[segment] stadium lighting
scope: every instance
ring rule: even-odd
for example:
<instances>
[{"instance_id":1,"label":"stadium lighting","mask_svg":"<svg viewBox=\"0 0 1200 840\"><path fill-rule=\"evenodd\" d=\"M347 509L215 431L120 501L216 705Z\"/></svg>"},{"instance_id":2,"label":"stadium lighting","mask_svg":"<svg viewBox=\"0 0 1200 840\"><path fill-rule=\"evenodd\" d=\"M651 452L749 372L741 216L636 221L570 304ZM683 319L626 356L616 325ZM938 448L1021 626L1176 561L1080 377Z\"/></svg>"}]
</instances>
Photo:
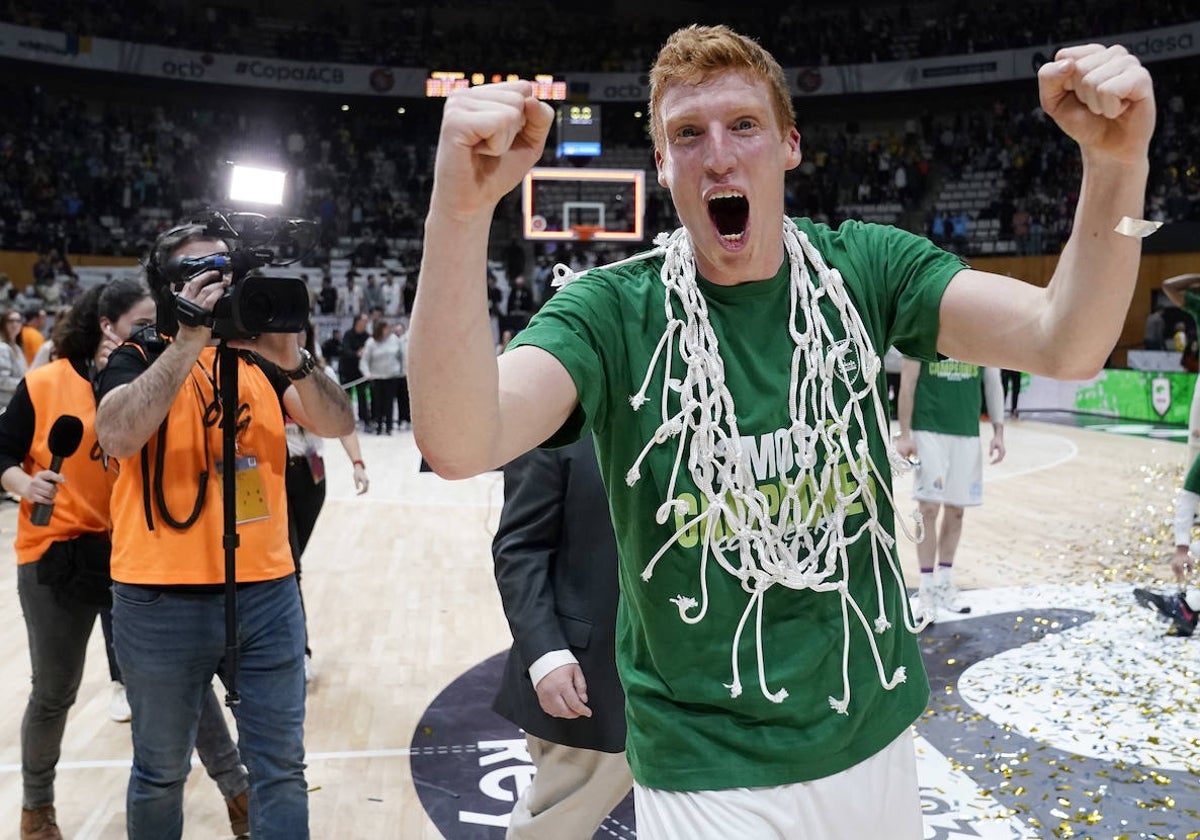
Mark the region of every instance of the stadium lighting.
<instances>
[{"instance_id":1,"label":"stadium lighting","mask_svg":"<svg viewBox=\"0 0 1200 840\"><path fill-rule=\"evenodd\" d=\"M229 200L271 205L282 205L284 198L285 171L273 170L234 164L232 168Z\"/></svg>"}]
</instances>

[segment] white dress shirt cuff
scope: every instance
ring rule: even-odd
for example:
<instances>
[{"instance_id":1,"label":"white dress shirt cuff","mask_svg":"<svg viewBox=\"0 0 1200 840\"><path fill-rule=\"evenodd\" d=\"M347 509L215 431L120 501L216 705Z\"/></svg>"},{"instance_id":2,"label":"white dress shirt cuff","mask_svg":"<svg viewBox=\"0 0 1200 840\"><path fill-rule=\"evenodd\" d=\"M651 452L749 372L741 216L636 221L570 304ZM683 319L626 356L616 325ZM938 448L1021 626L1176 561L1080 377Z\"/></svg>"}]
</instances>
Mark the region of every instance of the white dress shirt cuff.
<instances>
[{"instance_id":1,"label":"white dress shirt cuff","mask_svg":"<svg viewBox=\"0 0 1200 840\"><path fill-rule=\"evenodd\" d=\"M535 661L528 669L532 685L536 688L541 679L558 667L569 664L577 664L578 660L568 649L549 651Z\"/></svg>"}]
</instances>

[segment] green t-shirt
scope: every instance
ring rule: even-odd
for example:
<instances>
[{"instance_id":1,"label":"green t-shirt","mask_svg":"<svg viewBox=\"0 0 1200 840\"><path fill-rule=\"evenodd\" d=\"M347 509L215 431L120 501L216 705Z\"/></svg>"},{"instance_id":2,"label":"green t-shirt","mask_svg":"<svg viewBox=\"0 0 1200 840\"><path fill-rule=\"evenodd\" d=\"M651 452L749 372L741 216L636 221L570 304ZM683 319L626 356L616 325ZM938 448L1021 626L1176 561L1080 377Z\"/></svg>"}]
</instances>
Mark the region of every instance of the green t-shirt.
<instances>
[{"instance_id":1,"label":"green t-shirt","mask_svg":"<svg viewBox=\"0 0 1200 840\"><path fill-rule=\"evenodd\" d=\"M576 413L550 444L564 443L590 428L594 433L618 541L622 598L618 613L618 665L627 696L628 756L634 776L642 785L665 790L704 790L781 785L833 775L871 756L895 739L925 709L929 690L916 638L903 627L905 591L885 569L896 555L865 540L852 545L848 587L870 627L883 611L893 626L873 636L888 679L902 666L908 679L893 690L884 689L866 633L855 615L845 621L839 593L772 586L761 598L761 615L749 614L736 649L743 691L732 697L732 644L751 598L736 579L705 554L697 526L684 530L700 500L685 460L677 471L678 438L650 447L638 481L628 486L625 476L662 422L664 363L653 365L647 403L635 412L629 397L639 389L665 332L663 256L657 255L625 265L588 272L553 296L511 346L535 345L555 355L573 377L581 401ZM787 259L775 278L725 288L697 278L733 397L743 448L747 447L757 487L767 494L798 472L788 435L790 366L794 344L788 329L789 279ZM890 344L916 358L934 358L941 294L963 263L921 238L889 227L847 221L836 231L803 219L796 222L831 267L841 271L848 294L880 359ZM863 412L870 453L890 489L890 472L875 412ZM849 633L848 677L853 692L846 715L834 712L829 699L843 695L843 648ZM863 499L848 506L843 533L859 532L868 519ZM680 597L708 601L703 618L691 624L681 619ZM674 479L674 498L687 505L688 515L673 511L661 525L655 519ZM872 486L883 530L893 531L894 513L884 493ZM834 340L846 335L827 298L820 309ZM681 533L644 580L646 565L677 533ZM760 678L770 692L785 688L789 696L777 704L763 695ZM683 374L677 348L671 361L673 379ZM758 668L760 619L763 669ZM862 373L853 357L844 366ZM886 393L880 364L877 387Z\"/></svg>"},{"instance_id":2,"label":"green t-shirt","mask_svg":"<svg viewBox=\"0 0 1200 840\"><path fill-rule=\"evenodd\" d=\"M952 435L978 437L980 416L982 406L981 387L981 370L979 366L950 359L923 362L914 397L912 429Z\"/></svg>"}]
</instances>

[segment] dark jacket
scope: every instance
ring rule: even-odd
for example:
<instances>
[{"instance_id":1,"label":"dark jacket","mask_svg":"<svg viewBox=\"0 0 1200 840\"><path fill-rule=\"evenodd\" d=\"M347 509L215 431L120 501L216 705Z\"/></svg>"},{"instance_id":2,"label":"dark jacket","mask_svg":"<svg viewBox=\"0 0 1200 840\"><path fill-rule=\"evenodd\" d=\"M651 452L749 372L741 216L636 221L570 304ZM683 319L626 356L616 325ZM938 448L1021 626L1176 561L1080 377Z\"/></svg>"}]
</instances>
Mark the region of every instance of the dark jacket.
<instances>
[{"instance_id":1,"label":"dark jacket","mask_svg":"<svg viewBox=\"0 0 1200 840\"><path fill-rule=\"evenodd\" d=\"M496 580L514 640L493 710L536 737L566 746L611 752L625 750L624 697L615 667L615 623L618 594L616 546L605 492L590 437L559 450L534 450L504 466L505 501L493 547ZM547 652L569 648L578 660L586 682L591 718L561 719L543 713L528 673L529 666Z\"/></svg>"},{"instance_id":2,"label":"dark jacket","mask_svg":"<svg viewBox=\"0 0 1200 840\"><path fill-rule=\"evenodd\" d=\"M362 377L360 357L359 353L363 348L369 336L366 331L361 332L351 329L344 336L339 358L338 371L340 382L344 383L356 380Z\"/></svg>"}]
</instances>

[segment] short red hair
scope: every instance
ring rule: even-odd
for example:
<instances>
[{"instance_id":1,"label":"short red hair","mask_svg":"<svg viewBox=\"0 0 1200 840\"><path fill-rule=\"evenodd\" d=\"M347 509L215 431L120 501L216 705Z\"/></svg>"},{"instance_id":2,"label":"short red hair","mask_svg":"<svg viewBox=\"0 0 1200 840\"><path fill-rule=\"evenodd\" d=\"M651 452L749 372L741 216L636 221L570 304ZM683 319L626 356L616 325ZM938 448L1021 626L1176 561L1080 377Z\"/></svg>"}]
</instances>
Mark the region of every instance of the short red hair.
<instances>
[{"instance_id":1,"label":"short red hair","mask_svg":"<svg viewBox=\"0 0 1200 840\"><path fill-rule=\"evenodd\" d=\"M765 81L771 91L774 113L783 134L795 125L795 113L790 92L782 68L772 55L755 41L732 30L724 25L702 26L695 24L675 31L662 47L650 72L650 127L655 149L661 150L665 140L659 112L665 91L674 84L700 84L714 74L732 71Z\"/></svg>"}]
</instances>

